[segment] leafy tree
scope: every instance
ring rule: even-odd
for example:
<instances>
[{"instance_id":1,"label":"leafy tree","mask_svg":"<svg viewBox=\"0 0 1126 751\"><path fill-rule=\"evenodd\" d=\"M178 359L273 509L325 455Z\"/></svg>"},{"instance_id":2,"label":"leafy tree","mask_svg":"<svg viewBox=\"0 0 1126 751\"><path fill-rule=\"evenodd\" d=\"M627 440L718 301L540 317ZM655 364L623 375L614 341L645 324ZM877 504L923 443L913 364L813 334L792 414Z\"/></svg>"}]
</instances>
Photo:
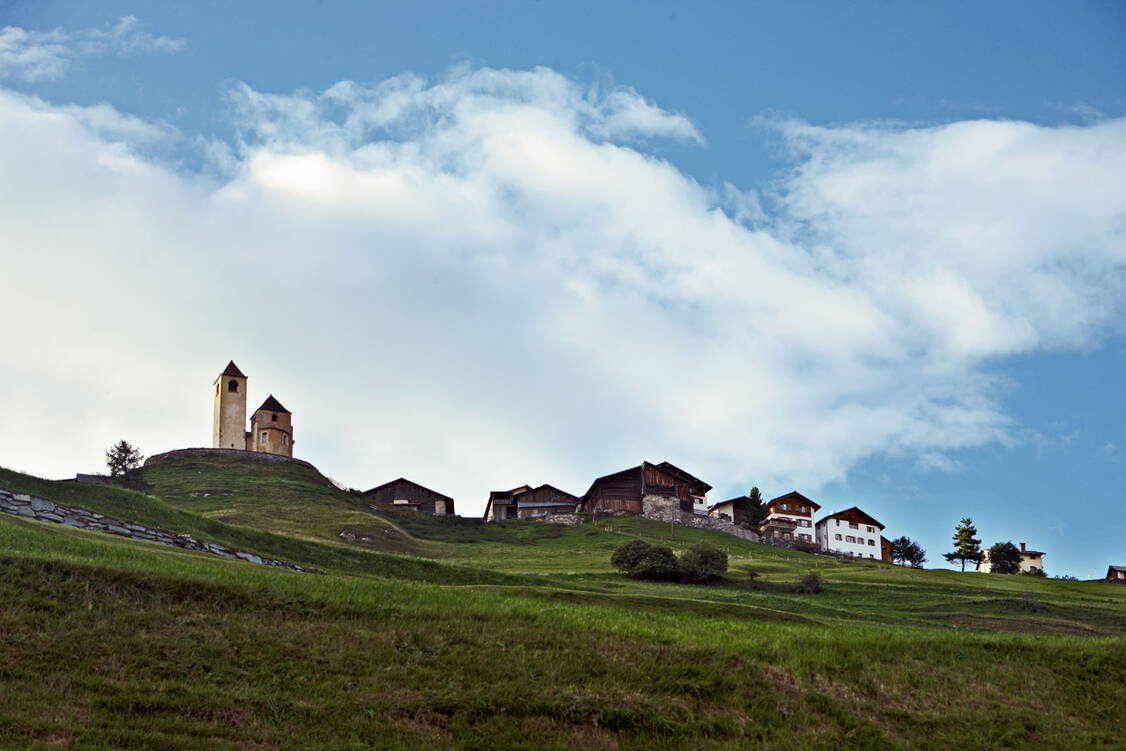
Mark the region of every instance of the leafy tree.
<instances>
[{"instance_id":1,"label":"leafy tree","mask_svg":"<svg viewBox=\"0 0 1126 751\"><path fill-rule=\"evenodd\" d=\"M728 569L728 557L726 553L715 547L702 542L691 547L680 556L680 561L683 577L686 582L699 583L721 580Z\"/></svg>"},{"instance_id":2,"label":"leafy tree","mask_svg":"<svg viewBox=\"0 0 1126 751\"><path fill-rule=\"evenodd\" d=\"M653 581L680 581L682 572L678 560L670 548L661 546L652 546L640 556L634 565L627 573L630 577Z\"/></svg>"},{"instance_id":3,"label":"leafy tree","mask_svg":"<svg viewBox=\"0 0 1126 751\"><path fill-rule=\"evenodd\" d=\"M125 440L121 440L106 452L106 461L111 477L123 477L126 473L139 467L144 459L138 448L134 447Z\"/></svg>"},{"instance_id":4,"label":"leafy tree","mask_svg":"<svg viewBox=\"0 0 1126 751\"><path fill-rule=\"evenodd\" d=\"M753 528L758 528L763 522L768 514L764 506L764 502L760 490L756 487L752 487L748 495L748 517L747 524Z\"/></svg>"},{"instance_id":5,"label":"leafy tree","mask_svg":"<svg viewBox=\"0 0 1126 751\"><path fill-rule=\"evenodd\" d=\"M901 536L891 542L890 550L892 559L895 562L904 565L909 565L915 568L921 568L926 559L926 551L917 543L905 536Z\"/></svg>"},{"instance_id":6,"label":"leafy tree","mask_svg":"<svg viewBox=\"0 0 1126 751\"><path fill-rule=\"evenodd\" d=\"M634 568L645 554L649 551L652 546L647 542L640 540L633 540L622 545L615 549L611 557L611 564L617 569L628 574Z\"/></svg>"},{"instance_id":7,"label":"leafy tree","mask_svg":"<svg viewBox=\"0 0 1126 751\"><path fill-rule=\"evenodd\" d=\"M983 554L980 548L981 540L975 538L977 531L970 517L961 519L955 530L953 540L955 549L951 552L942 555L948 562L961 561L961 569L964 573L967 561L977 563L982 560Z\"/></svg>"},{"instance_id":8,"label":"leafy tree","mask_svg":"<svg viewBox=\"0 0 1126 751\"><path fill-rule=\"evenodd\" d=\"M988 551L991 573L1015 574L1020 571L1021 551L1011 542L995 543Z\"/></svg>"}]
</instances>

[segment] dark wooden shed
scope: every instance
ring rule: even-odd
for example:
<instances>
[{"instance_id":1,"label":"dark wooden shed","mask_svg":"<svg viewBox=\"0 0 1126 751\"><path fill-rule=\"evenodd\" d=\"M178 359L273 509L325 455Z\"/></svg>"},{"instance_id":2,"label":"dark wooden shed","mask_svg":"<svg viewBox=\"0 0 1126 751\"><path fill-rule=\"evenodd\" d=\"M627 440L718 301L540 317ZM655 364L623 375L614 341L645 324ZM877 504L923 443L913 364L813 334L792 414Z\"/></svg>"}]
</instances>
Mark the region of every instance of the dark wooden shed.
<instances>
[{"instance_id":1,"label":"dark wooden shed","mask_svg":"<svg viewBox=\"0 0 1126 751\"><path fill-rule=\"evenodd\" d=\"M362 496L367 502L397 508L414 510L437 515L451 515L455 514L454 499L405 478L399 478L364 492Z\"/></svg>"},{"instance_id":2,"label":"dark wooden shed","mask_svg":"<svg viewBox=\"0 0 1126 751\"><path fill-rule=\"evenodd\" d=\"M656 464L644 461L640 465L604 476L596 479L581 500L580 510L588 512L618 510L641 513L643 498L649 494L680 500L680 510L692 514L695 500L703 498L712 486L667 462Z\"/></svg>"}]
</instances>

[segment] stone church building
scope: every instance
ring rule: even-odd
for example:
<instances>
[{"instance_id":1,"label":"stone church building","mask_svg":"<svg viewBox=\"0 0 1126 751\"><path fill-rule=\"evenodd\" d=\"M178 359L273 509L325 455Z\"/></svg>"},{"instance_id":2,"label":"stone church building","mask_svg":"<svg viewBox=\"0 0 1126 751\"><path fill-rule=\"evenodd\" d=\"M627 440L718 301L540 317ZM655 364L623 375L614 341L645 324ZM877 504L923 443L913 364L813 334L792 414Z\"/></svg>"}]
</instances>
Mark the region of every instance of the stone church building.
<instances>
[{"instance_id":1,"label":"stone church building","mask_svg":"<svg viewBox=\"0 0 1126 751\"><path fill-rule=\"evenodd\" d=\"M271 394L251 416L250 431L246 431L247 399L247 378L232 361L214 382L213 447L218 448L237 449L283 455L293 457L293 437L292 414Z\"/></svg>"}]
</instances>

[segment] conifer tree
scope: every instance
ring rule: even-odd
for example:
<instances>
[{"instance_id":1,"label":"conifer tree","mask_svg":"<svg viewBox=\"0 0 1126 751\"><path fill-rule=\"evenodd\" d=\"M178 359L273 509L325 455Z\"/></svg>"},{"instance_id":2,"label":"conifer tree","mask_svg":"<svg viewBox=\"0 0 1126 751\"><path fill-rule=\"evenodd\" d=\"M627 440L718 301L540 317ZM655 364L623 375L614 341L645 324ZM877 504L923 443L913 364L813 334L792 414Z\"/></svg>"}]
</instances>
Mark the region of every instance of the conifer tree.
<instances>
[{"instance_id":1,"label":"conifer tree","mask_svg":"<svg viewBox=\"0 0 1126 751\"><path fill-rule=\"evenodd\" d=\"M763 499L760 491L755 485L750 491L748 495L749 525L756 528L765 520L766 515L766 511L763 505Z\"/></svg>"},{"instance_id":2,"label":"conifer tree","mask_svg":"<svg viewBox=\"0 0 1126 751\"><path fill-rule=\"evenodd\" d=\"M107 466L110 472L110 476L115 478L124 476L127 472L140 466L144 458L140 451L125 440L121 440L106 452L106 458Z\"/></svg>"},{"instance_id":3,"label":"conifer tree","mask_svg":"<svg viewBox=\"0 0 1126 751\"><path fill-rule=\"evenodd\" d=\"M982 560L983 554L980 548L981 540L976 538L977 531L970 517L962 518L955 530L953 540L955 548L952 552L943 554L944 558L949 562L957 560L961 561L961 569L964 573L967 560L977 564Z\"/></svg>"}]
</instances>

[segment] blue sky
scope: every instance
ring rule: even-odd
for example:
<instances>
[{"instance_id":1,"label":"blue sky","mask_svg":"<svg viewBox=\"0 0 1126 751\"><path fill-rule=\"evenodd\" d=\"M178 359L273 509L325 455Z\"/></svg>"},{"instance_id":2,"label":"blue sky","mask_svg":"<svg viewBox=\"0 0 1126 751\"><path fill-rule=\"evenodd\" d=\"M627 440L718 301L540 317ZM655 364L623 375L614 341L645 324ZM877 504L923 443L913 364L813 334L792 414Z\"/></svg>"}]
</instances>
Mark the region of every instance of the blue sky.
<instances>
[{"instance_id":1,"label":"blue sky","mask_svg":"<svg viewBox=\"0 0 1126 751\"><path fill-rule=\"evenodd\" d=\"M250 376L251 395L273 393L295 412L297 452L348 484L367 487L404 474L457 496L462 514L478 510L488 489L548 481L581 494L591 478L650 457L696 469L725 498L758 483L768 495L798 488L830 510L859 504L898 533L920 540L937 566L957 518L973 515L986 542L1013 539L1047 552L1048 572L1087 577L1126 557L1126 415L1123 311L1126 225L1120 165L1126 164L1126 12L1120 3L625 3L197 4L0 2L0 114L5 214L0 216L1 292L14 302L0 333L29 352L0 383L0 463L55 477L96 468L104 445L126 435L150 452L207 442L209 381L232 356Z\"/></svg>"}]
</instances>

